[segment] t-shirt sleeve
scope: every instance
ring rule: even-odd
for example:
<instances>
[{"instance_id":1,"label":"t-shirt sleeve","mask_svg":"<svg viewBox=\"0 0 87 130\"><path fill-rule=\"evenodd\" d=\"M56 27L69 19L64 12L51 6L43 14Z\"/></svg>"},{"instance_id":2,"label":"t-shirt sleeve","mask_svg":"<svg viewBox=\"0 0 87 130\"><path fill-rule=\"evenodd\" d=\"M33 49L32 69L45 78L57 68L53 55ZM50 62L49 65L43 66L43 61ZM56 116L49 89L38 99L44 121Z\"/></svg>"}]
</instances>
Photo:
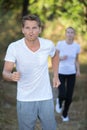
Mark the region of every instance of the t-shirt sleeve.
<instances>
[{"instance_id":1,"label":"t-shirt sleeve","mask_svg":"<svg viewBox=\"0 0 87 130\"><path fill-rule=\"evenodd\" d=\"M81 50L79 43L77 49L77 54L81 53L80 52L80 48Z\"/></svg>"},{"instance_id":2,"label":"t-shirt sleeve","mask_svg":"<svg viewBox=\"0 0 87 130\"><path fill-rule=\"evenodd\" d=\"M57 42L56 49L57 50L59 51L60 49L60 42L61 41Z\"/></svg>"},{"instance_id":3,"label":"t-shirt sleeve","mask_svg":"<svg viewBox=\"0 0 87 130\"><path fill-rule=\"evenodd\" d=\"M50 54L51 58L52 57L55 55L56 49L54 44L52 43L51 42Z\"/></svg>"},{"instance_id":4,"label":"t-shirt sleeve","mask_svg":"<svg viewBox=\"0 0 87 130\"><path fill-rule=\"evenodd\" d=\"M15 62L16 61L15 54L15 50L13 46L11 45L9 45L7 49L6 54L4 60L6 61Z\"/></svg>"}]
</instances>

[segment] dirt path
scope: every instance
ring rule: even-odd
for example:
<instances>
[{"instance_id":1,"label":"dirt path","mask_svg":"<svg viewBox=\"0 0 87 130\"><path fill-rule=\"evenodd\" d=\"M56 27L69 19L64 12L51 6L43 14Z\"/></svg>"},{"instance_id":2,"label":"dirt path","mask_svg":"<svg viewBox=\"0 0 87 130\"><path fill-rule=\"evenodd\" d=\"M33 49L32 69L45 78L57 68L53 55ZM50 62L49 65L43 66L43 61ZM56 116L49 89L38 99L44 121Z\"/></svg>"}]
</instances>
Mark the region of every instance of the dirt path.
<instances>
[{"instance_id":1,"label":"dirt path","mask_svg":"<svg viewBox=\"0 0 87 130\"><path fill-rule=\"evenodd\" d=\"M87 130L87 99L87 76L86 74L82 74L80 78L81 79L77 79L77 83L76 83L74 95L73 100L73 102L70 108L69 114L70 118L70 121L66 123L62 122L61 117L61 115L55 112L55 115L57 123L57 130ZM4 82L6 81L1 80L0 83L0 130L18 130L17 118L16 113L16 84L12 83ZM35 130L41 130L39 120L38 121L37 119L36 128ZM54 100L54 104L55 104L55 100L57 95L57 90L55 89L53 89Z\"/></svg>"}]
</instances>

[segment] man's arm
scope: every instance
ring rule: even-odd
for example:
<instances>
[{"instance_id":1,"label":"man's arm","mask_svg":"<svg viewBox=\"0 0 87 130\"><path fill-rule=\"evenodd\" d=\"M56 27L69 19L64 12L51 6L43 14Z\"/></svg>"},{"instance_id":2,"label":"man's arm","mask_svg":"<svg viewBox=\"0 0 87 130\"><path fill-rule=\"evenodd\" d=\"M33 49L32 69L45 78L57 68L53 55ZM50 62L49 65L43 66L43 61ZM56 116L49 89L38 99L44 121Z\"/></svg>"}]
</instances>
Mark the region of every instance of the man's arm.
<instances>
[{"instance_id":1,"label":"man's arm","mask_svg":"<svg viewBox=\"0 0 87 130\"><path fill-rule=\"evenodd\" d=\"M60 81L58 75L58 71L59 59L59 55L57 50L55 54L53 58L52 56L52 61L53 75L53 87L58 87L60 85Z\"/></svg>"},{"instance_id":2,"label":"man's arm","mask_svg":"<svg viewBox=\"0 0 87 130\"><path fill-rule=\"evenodd\" d=\"M2 74L4 79L8 81L18 81L20 79L20 75L19 72L12 72L12 71L14 67L14 63L12 62L5 61L3 70Z\"/></svg>"}]
</instances>

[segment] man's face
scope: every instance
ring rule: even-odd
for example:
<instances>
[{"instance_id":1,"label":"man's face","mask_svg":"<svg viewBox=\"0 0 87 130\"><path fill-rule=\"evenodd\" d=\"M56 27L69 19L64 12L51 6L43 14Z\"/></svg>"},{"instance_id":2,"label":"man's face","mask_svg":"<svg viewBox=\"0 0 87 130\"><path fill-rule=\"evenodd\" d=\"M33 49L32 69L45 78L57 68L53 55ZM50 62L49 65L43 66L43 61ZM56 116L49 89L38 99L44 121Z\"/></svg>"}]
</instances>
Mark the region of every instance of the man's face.
<instances>
[{"instance_id":1,"label":"man's face","mask_svg":"<svg viewBox=\"0 0 87 130\"><path fill-rule=\"evenodd\" d=\"M28 20L26 20L24 24L24 27L22 27L22 32L27 40L32 41L36 40L39 35L40 31L41 33L41 28L39 27L37 22L33 20L34 21Z\"/></svg>"},{"instance_id":2,"label":"man's face","mask_svg":"<svg viewBox=\"0 0 87 130\"><path fill-rule=\"evenodd\" d=\"M75 35L75 31L73 29L69 28L66 30L66 38L72 40L74 39Z\"/></svg>"}]
</instances>

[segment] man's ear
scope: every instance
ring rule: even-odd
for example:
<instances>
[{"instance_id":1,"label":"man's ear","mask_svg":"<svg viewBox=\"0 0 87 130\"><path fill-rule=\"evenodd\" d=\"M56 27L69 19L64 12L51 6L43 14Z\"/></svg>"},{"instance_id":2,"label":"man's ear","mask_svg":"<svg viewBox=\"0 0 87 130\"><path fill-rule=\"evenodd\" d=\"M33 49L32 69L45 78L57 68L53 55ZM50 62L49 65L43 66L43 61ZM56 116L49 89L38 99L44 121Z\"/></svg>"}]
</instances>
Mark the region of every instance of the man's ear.
<instances>
[{"instance_id":1,"label":"man's ear","mask_svg":"<svg viewBox=\"0 0 87 130\"><path fill-rule=\"evenodd\" d=\"M24 35L24 31L22 27L22 32Z\"/></svg>"}]
</instances>

